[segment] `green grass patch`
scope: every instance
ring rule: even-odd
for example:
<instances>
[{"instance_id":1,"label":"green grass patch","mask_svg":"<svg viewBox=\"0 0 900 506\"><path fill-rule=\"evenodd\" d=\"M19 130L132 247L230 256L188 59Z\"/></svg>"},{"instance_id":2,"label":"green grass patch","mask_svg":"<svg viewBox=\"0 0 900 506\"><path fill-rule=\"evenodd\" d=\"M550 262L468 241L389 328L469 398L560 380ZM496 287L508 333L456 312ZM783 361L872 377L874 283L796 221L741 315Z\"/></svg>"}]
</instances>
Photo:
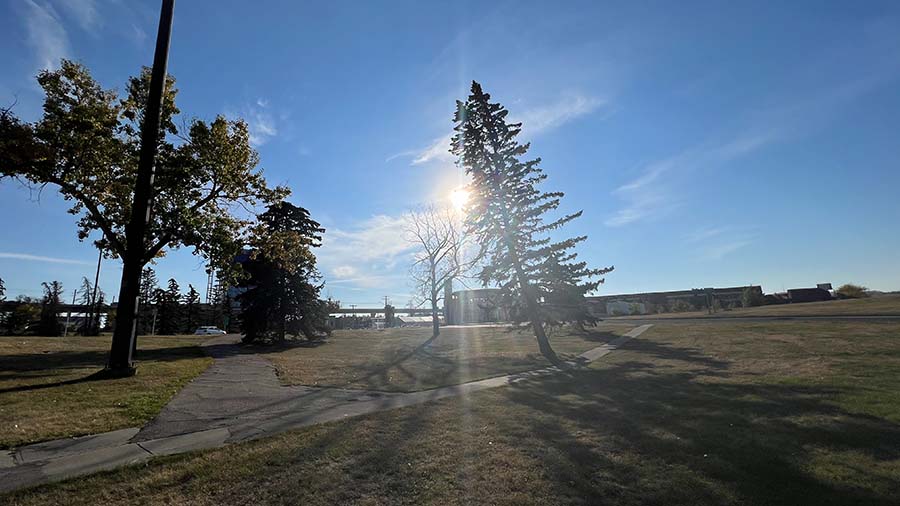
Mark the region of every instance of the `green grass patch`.
<instances>
[{"instance_id":1,"label":"green grass patch","mask_svg":"<svg viewBox=\"0 0 900 506\"><path fill-rule=\"evenodd\" d=\"M0 449L40 441L89 434L142 425L154 417L167 402L188 382L208 367L213 360L204 356L199 344L209 337L173 336L139 337L138 372L134 377L111 380L92 380L91 375L103 369L111 341L110 336L90 337L0 337Z\"/></svg>"}]
</instances>

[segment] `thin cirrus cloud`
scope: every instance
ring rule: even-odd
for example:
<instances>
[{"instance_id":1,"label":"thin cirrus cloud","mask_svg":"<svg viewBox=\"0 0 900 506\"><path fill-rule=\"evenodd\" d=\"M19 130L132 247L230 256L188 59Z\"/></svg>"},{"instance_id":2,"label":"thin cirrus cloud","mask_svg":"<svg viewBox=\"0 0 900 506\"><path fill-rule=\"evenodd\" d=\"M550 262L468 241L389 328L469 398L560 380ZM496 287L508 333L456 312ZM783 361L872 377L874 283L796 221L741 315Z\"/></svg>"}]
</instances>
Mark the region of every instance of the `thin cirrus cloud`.
<instances>
[{"instance_id":1,"label":"thin cirrus cloud","mask_svg":"<svg viewBox=\"0 0 900 506\"><path fill-rule=\"evenodd\" d=\"M41 70L45 69L54 70L58 68L60 60L71 55L71 44L65 21L71 21L85 32L97 36L103 22L95 0L58 0L54 2L47 0L25 0L20 5L22 19L27 36L26 41L34 53L36 69Z\"/></svg>"},{"instance_id":2,"label":"thin cirrus cloud","mask_svg":"<svg viewBox=\"0 0 900 506\"><path fill-rule=\"evenodd\" d=\"M101 25L101 18L98 10L96 0L62 0L59 4L78 24L82 29L88 32L92 32Z\"/></svg>"},{"instance_id":3,"label":"thin cirrus cloud","mask_svg":"<svg viewBox=\"0 0 900 506\"><path fill-rule=\"evenodd\" d=\"M672 196L665 183L661 181L662 176L677 166L684 163L691 155L687 152L679 155L653 163L646 167L639 177L617 188L612 194L627 202L625 206L617 211L603 223L610 227L620 227L656 216L677 206L677 202Z\"/></svg>"},{"instance_id":4,"label":"thin cirrus cloud","mask_svg":"<svg viewBox=\"0 0 900 506\"><path fill-rule=\"evenodd\" d=\"M27 36L27 43L33 50L37 69L57 69L61 58L67 57L71 51L68 34L63 25L59 14L51 3L32 0L25 0L21 5L23 9L22 16Z\"/></svg>"},{"instance_id":5,"label":"thin cirrus cloud","mask_svg":"<svg viewBox=\"0 0 900 506\"><path fill-rule=\"evenodd\" d=\"M711 260L718 260L747 246L754 242L752 238L746 237L748 238L739 238L724 242L707 246L701 253L704 258Z\"/></svg>"},{"instance_id":6,"label":"thin cirrus cloud","mask_svg":"<svg viewBox=\"0 0 900 506\"><path fill-rule=\"evenodd\" d=\"M695 169L716 166L748 155L774 142L781 141L785 137L779 130L772 129L763 132L755 131L744 132L724 142L692 148L672 156L647 165L638 177L616 188L612 193L626 204L603 222L611 227L619 227L646 220L662 217L681 205L681 198L674 188L672 173L682 178Z\"/></svg>"},{"instance_id":7,"label":"thin cirrus cloud","mask_svg":"<svg viewBox=\"0 0 900 506\"><path fill-rule=\"evenodd\" d=\"M91 265L93 262L72 259L52 257L20 253L0 252L0 259L6 259L27 261L51 263L79 265Z\"/></svg>"},{"instance_id":8,"label":"thin cirrus cloud","mask_svg":"<svg viewBox=\"0 0 900 506\"><path fill-rule=\"evenodd\" d=\"M249 142L254 147L262 146L277 136L279 132L276 120L270 110L270 101L263 97L259 97L251 104L245 104L241 109L242 113L238 114L230 110L226 110L226 116L233 117L241 117L246 121L249 132Z\"/></svg>"},{"instance_id":9,"label":"thin cirrus cloud","mask_svg":"<svg viewBox=\"0 0 900 506\"><path fill-rule=\"evenodd\" d=\"M716 227L703 227L686 234L684 239L686 244L696 251L698 257L707 260L719 260L741 249L754 243L758 237L753 231L732 226L718 226Z\"/></svg>"},{"instance_id":10,"label":"thin cirrus cloud","mask_svg":"<svg viewBox=\"0 0 900 506\"><path fill-rule=\"evenodd\" d=\"M596 97L591 97L578 94L565 96L551 104L527 110L519 116L514 117L513 122L523 122L523 131L531 135L537 135L556 128L579 117L592 113L602 106L606 105L606 101Z\"/></svg>"},{"instance_id":11,"label":"thin cirrus cloud","mask_svg":"<svg viewBox=\"0 0 900 506\"><path fill-rule=\"evenodd\" d=\"M550 104L527 109L520 114L513 117L512 122L523 122L523 131L530 136L536 136L557 128L579 117L592 113L606 104L606 100L579 94L569 94ZM386 161L402 157L412 157L412 165L421 165L434 162L446 162L454 160L450 150L451 134L434 139L425 149L404 151L388 157Z\"/></svg>"},{"instance_id":12,"label":"thin cirrus cloud","mask_svg":"<svg viewBox=\"0 0 900 506\"><path fill-rule=\"evenodd\" d=\"M638 177L614 190L612 194L624 201L624 205L605 221L606 226L618 227L663 216L679 205L682 198L674 189L678 179L683 185L696 168L715 167L751 154L773 144L792 140L809 134L834 121L849 104L863 96L897 79L900 74L900 65L895 63L868 72L862 77L853 76L825 84L804 93L785 100L773 107L752 110L750 114L750 126L734 137L723 142L709 143L689 149L669 158L648 165ZM746 245L746 240L733 242L716 250L728 253ZM865 54L851 51L862 59ZM863 50L872 51L871 47L863 45ZM725 255L713 252L713 258Z\"/></svg>"}]
</instances>

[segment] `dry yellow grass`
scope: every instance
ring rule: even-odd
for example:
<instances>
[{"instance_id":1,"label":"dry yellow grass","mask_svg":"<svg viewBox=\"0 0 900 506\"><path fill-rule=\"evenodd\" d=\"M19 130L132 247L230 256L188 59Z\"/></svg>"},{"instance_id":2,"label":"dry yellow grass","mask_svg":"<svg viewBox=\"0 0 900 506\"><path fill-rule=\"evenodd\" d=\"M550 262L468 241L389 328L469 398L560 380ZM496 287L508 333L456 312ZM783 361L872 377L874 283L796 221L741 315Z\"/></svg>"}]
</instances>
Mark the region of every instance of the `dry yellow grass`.
<instances>
[{"instance_id":1,"label":"dry yellow grass","mask_svg":"<svg viewBox=\"0 0 900 506\"><path fill-rule=\"evenodd\" d=\"M111 380L85 380L104 367L110 344L110 337L21 337L0 337L0 449L38 441L95 433L141 425L150 420L184 384L202 372L211 362L197 345L209 337L177 336L139 337L138 371L135 377Z\"/></svg>"},{"instance_id":2,"label":"dry yellow grass","mask_svg":"<svg viewBox=\"0 0 900 506\"><path fill-rule=\"evenodd\" d=\"M759 324L722 322L686 325L662 323L588 369L452 399L312 427L245 444L155 460L149 463L0 497L0 503L25 506L48 504L161 504L188 505L287 504L323 505L338 504L456 505L461 504L773 505L894 506L900 494L900 400L896 395L897 359L900 354L900 324L846 323L811 326L802 322ZM810 354L820 356L828 367L794 370Z\"/></svg>"},{"instance_id":3,"label":"dry yellow grass","mask_svg":"<svg viewBox=\"0 0 900 506\"><path fill-rule=\"evenodd\" d=\"M511 331L504 327L443 328L440 336L426 346L422 346L430 337L431 328L398 328L382 330L356 330L338 331L325 343L312 346L294 345L264 349L265 356L276 365L280 377L285 383L396 391L410 391L427 389L548 366L547 362L538 351L535 339L529 330ZM550 337L556 351L566 358L595 347L628 331L633 325L604 324L582 332L568 328L556 329Z\"/></svg>"}]
</instances>

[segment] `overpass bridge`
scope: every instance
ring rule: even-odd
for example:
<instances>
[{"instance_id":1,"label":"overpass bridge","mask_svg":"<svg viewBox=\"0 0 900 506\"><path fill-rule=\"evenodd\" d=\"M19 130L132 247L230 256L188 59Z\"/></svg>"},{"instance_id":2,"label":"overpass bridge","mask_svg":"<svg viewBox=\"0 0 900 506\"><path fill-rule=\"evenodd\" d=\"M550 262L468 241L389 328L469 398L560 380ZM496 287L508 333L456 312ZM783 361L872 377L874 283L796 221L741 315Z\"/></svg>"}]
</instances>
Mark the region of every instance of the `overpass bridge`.
<instances>
[{"instance_id":1,"label":"overpass bridge","mask_svg":"<svg viewBox=\"0 0 900 506\"><path fill-rule=\"evenodd\" d=\"M382 314L386 311L384 307L343 307L331 312L331 314L350 314L369 315ZM62 303L58 305L58 314L63 314L69 312L76 313L87 313L91 311L90 305ZM431 310L427 308L394 308L394 314L423 315L427 316L431 314ZM4 301L0 303L0 312L12 312L18 307L23 304L32 304L16 301ZM116 308L118 304L101 304L98 309L100 313L106 313L110 310ZM211 305L202 303L197 305L200 308L207 308ZM443 311L439 308L438 313L443 315ZM33 304L40 306L39 302Z\"/></svg>"},{"instance_id":2,"label":"overpass bridge","mask_svg":"<svg viewBox=\"0 0 900 506\"><path fill-rule=\"evenodd\" d=\"M365 314L372 315L385 313L385 308L383 307L374 308L366 307L349 308L343 307L330 312L330 314L357 314L361 315ZM431 314L431 310L426 308L400 308L394 307L394 314L407 314L412 316L419 315L427 316ZM438 309L438 314L443 314L442 309Z\"/></svg>"}]
</instances>

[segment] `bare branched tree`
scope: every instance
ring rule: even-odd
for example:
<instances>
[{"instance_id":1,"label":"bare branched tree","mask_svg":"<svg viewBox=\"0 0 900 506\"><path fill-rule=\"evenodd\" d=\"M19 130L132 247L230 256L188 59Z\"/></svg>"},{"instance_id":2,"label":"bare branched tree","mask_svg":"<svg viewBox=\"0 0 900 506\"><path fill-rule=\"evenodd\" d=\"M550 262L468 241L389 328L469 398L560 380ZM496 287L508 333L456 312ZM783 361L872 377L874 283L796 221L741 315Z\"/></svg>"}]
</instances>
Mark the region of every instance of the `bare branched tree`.
<instances>
[{"instance_id":1,"label":"bare branched tree","mask_svg":"<svg viewBox=\"0 0 900 506\"><path fill-rule=\"evenodd\" d=\"M438 336L440 331L440 320L438 314L438 307L443 300L445 305L450 301L444 301L444 287L454 279L463 275L473 261L465 259L465 238L461 221L452 208L440 208L433 205L429 205L406 216L406 239L415 244L418 249L411 268L411 276L419 307L429 305L431 309L433 334L432 339Z\"/></svg>"}]
</instances>

